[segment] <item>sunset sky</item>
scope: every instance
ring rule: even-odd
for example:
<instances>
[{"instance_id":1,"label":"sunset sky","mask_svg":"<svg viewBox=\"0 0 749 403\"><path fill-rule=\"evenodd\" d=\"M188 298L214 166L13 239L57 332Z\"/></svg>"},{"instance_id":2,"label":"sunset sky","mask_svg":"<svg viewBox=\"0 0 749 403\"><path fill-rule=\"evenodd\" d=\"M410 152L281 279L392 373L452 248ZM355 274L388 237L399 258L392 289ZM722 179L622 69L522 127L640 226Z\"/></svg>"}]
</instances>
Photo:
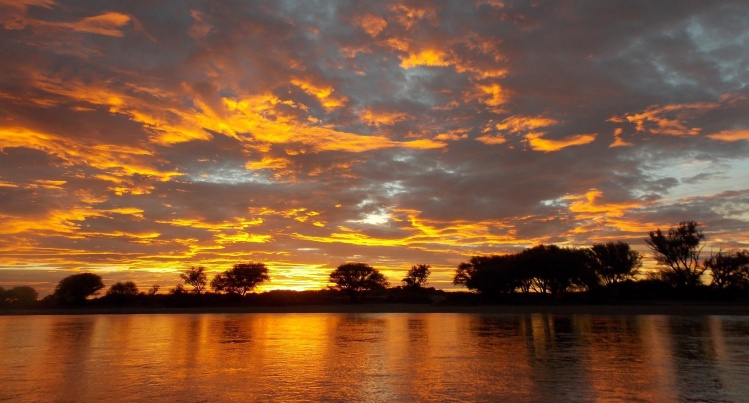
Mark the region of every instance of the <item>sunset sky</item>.
<instances>
[{"instance_id":1,"label":"sunset sky","mask_svg":"<svg viewBox=\"0 0 749 403\"><path fill-rule=\"evenodd\" d=\"M704 225L709 250L749 248L749 4L745 1L339 1L130 1L0 0L0 286L32 285L44 296L65 276L86 270L102 275L107 286L119 280L133 280L144 290L157 283L165 290L180 282L176 272L203 264L212 274L249 260L267 263L272 280L261 289L317 289L325 287L330 271L345 261L363 261L383 271L396 286L412 264L432 264L431 286L448 289L456 266L474 255L513 253L541 243L577 247L622 239L644 253L646 232L694 219Z\"/></svg>"}]
</instances>

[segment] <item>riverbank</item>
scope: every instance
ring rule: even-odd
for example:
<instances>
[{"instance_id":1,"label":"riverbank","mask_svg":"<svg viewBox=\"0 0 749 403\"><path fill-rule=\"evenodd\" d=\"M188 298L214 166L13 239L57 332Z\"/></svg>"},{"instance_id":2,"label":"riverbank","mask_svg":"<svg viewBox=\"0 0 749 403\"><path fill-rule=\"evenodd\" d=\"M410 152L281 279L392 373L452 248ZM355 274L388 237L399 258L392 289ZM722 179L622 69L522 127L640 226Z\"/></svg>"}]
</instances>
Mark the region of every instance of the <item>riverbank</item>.
<instances>
[{"instance_id":1,"label":"riverbank","mask_svg":"<svg viewBox=\"0 0 749 403\"><path fill-rule=\"evenodd\" d=\"M335 304L313 305L263 306L214 307L96 307L53 309L8 309L0 310L0 315L94 315L127 314L281 314L306 313L364 313L368 314L383 313L453 313L506 315L517 314L589 315L660 315L683 316L717 315L734 316L749 316L749 304L730 304L669 302L665 303L630 305L456 305L434 304Z\"/></svg>"}]
</instances>

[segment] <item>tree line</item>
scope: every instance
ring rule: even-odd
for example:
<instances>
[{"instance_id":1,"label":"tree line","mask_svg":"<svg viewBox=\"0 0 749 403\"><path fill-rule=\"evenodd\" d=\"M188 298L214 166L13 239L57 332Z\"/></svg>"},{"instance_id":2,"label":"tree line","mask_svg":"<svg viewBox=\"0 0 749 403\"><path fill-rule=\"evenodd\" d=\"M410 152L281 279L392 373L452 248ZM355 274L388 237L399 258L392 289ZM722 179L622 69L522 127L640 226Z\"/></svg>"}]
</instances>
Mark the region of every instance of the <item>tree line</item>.
<instances>
[{"instance_id":1,"label":"tree line","mask_svg":"<svg viewBox=\"0 0 749 403\"><path fill-rule=\"evenodd\" d=\"M565 248L554 245L539 245L514 254L474 256L467 262L458 264L452 282L485 297L496 298L514 295L554 296L560 297L566 294L612 294L627 285L656 287L656 292L670 289L690 292L700 288L744 294L749 290L749 250L718 251L702 261L700 254L705 245L705 235L696 221L686 221L663 232L659 229L649 232L646 241L656 263L656 270L643 277L640 272L644 256L625 242L598 243L588 248ZM164 295L185 303L191 295L239 301L270 279L268 268L261 262L237 263L231 269L218 273L209 281L205 266L193 266L179 274L182 283L159 295L160 286L154 285L142 293L133 281L116 282L97 300L102 304L125 305L138 300L160 298ZM326 302L339 294L353 303L372 293L389 294L389 300L423 302L427 293L445 293L433 288L425 289L432 268L426 264L418 264L411 267L400 286L391 288L387 277L369 264L358 262L346 262L329 273L329 287ZM42 300L43 306L83 306L105 288L102 278L95 273L81 273L66 277L58 283L53 293ZM0 307L34 307L39 295L31 286L19 286L6 290L0 287ZM707 273L712 276L709 285L704 280ZM284 294L278 290L274 295ZM287 293L282 298L291 298Z\"/></svg>"},{"instance_id":2,"label":"tree line","mask_svg":"<svg viewBox=\"0 0 749 403\"><path fill-rule=\"evenodd\" d=\"M239 302L260 285L270 280L269 271L264 263L256 262L235 264L230 270L215 274L209 281L205 266L193 266L178 274L182 282L158 296L161 286L154 285L144 292L140 291L136 283L132 281L120 281L112 284L101 297L100 293L105 287L102 277L94 273L81 273L68 276L59 281L53 293L42 300L42 305L46 307L63 306L85 306L94 299L101 305L127 305L146 300L153 301L160 298L168 303L181 305L203 301L221 302L220 297L224 297L222 302ZM363 294L386 290L389 285L387 277L366 263L350 262L339 266L329 274L329 281L333 284L328 290L343 295L350 301L357 302ZM6 291L0 287L0 307L11 307L24 308L33 307L37 301L38 293L30 286L18 286ZM422 288L427 282L430 271L430 265L420 264L412 267L402 282L404 290L413 292ZM283 295L288 299L290 295Z\"/></svg>"},{"instance_id":3,"label":"tree line","mask_svg":"<svg viewBox=\"0 0 749 403\"><path fill-rule=\"evenodd\" d=\"M452 282L486 296L497 296L520 293L534 293L558 295L571 292L590 292L608 288L613 289L625 282L631 283L638 279L642 265L643 255L631 249L630 244L623 242L598 243L589 248L564 248L554 245L539 245L515 254L483 256L474 256L468 262L459 264ZM656 265L656 270L638 281L659 284L681 292L688 292L703 287L719 290L745 291L749 289L749 250L720 251L701 261L700 254L705 245L705 235L696 221L684 221L664 232L659 229L649 232L645 241L652 252ZM712 277L710 284L705 284L705 275L708 271Z\"/></svg>"}]
</instances>

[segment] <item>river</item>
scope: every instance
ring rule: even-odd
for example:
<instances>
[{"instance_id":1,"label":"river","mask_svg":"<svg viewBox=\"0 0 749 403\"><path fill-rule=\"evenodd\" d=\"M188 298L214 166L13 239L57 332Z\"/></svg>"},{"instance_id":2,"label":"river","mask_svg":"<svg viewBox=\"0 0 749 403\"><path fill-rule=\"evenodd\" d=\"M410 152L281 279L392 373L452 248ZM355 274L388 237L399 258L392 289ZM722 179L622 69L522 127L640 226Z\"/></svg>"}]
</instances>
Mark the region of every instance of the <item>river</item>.
<instances>
[{"instance_id":1,"label":"river","mask_svg":"<svg viewBox=\"0 0 749 403\"><path fill-rule=\"evenodd\" d=\"M749 401L749 317L717 316L648 316L425 314L390 313L380 314L187 314L43 316L0 316L0 400L7 401L354 401L358 402L467 401L655 401Z\"/></svg>"}]
</instances>

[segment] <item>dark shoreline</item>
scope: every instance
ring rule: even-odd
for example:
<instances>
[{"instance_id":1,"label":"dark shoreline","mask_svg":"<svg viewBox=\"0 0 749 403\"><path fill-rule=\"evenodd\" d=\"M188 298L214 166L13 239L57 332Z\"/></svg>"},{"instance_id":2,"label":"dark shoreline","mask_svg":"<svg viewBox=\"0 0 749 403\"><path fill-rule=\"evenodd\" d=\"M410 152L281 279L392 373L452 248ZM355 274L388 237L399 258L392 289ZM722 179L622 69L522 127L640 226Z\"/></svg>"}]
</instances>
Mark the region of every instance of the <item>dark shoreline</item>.
<instances>
[{"instance_id":1,"label":"dark shoreline","mask_svg":"<svg viewBox=\"0 0 749 403\"><path fill-rule=\"evenodd\" d=\"M135 314L283 314L306 313L349 313L353 314L364 313L368 314L385 313L450 313L515 315L522 314L583 315L651 315L696 316L714 315L729 316L749 316L749 304L679 303L629 305L454 305L432 304L336 304L314 305L262 306L221 307L99 307L52 309L0 309L0 316L29 315L90 315Z\"/></svg>"}]
</instances>

